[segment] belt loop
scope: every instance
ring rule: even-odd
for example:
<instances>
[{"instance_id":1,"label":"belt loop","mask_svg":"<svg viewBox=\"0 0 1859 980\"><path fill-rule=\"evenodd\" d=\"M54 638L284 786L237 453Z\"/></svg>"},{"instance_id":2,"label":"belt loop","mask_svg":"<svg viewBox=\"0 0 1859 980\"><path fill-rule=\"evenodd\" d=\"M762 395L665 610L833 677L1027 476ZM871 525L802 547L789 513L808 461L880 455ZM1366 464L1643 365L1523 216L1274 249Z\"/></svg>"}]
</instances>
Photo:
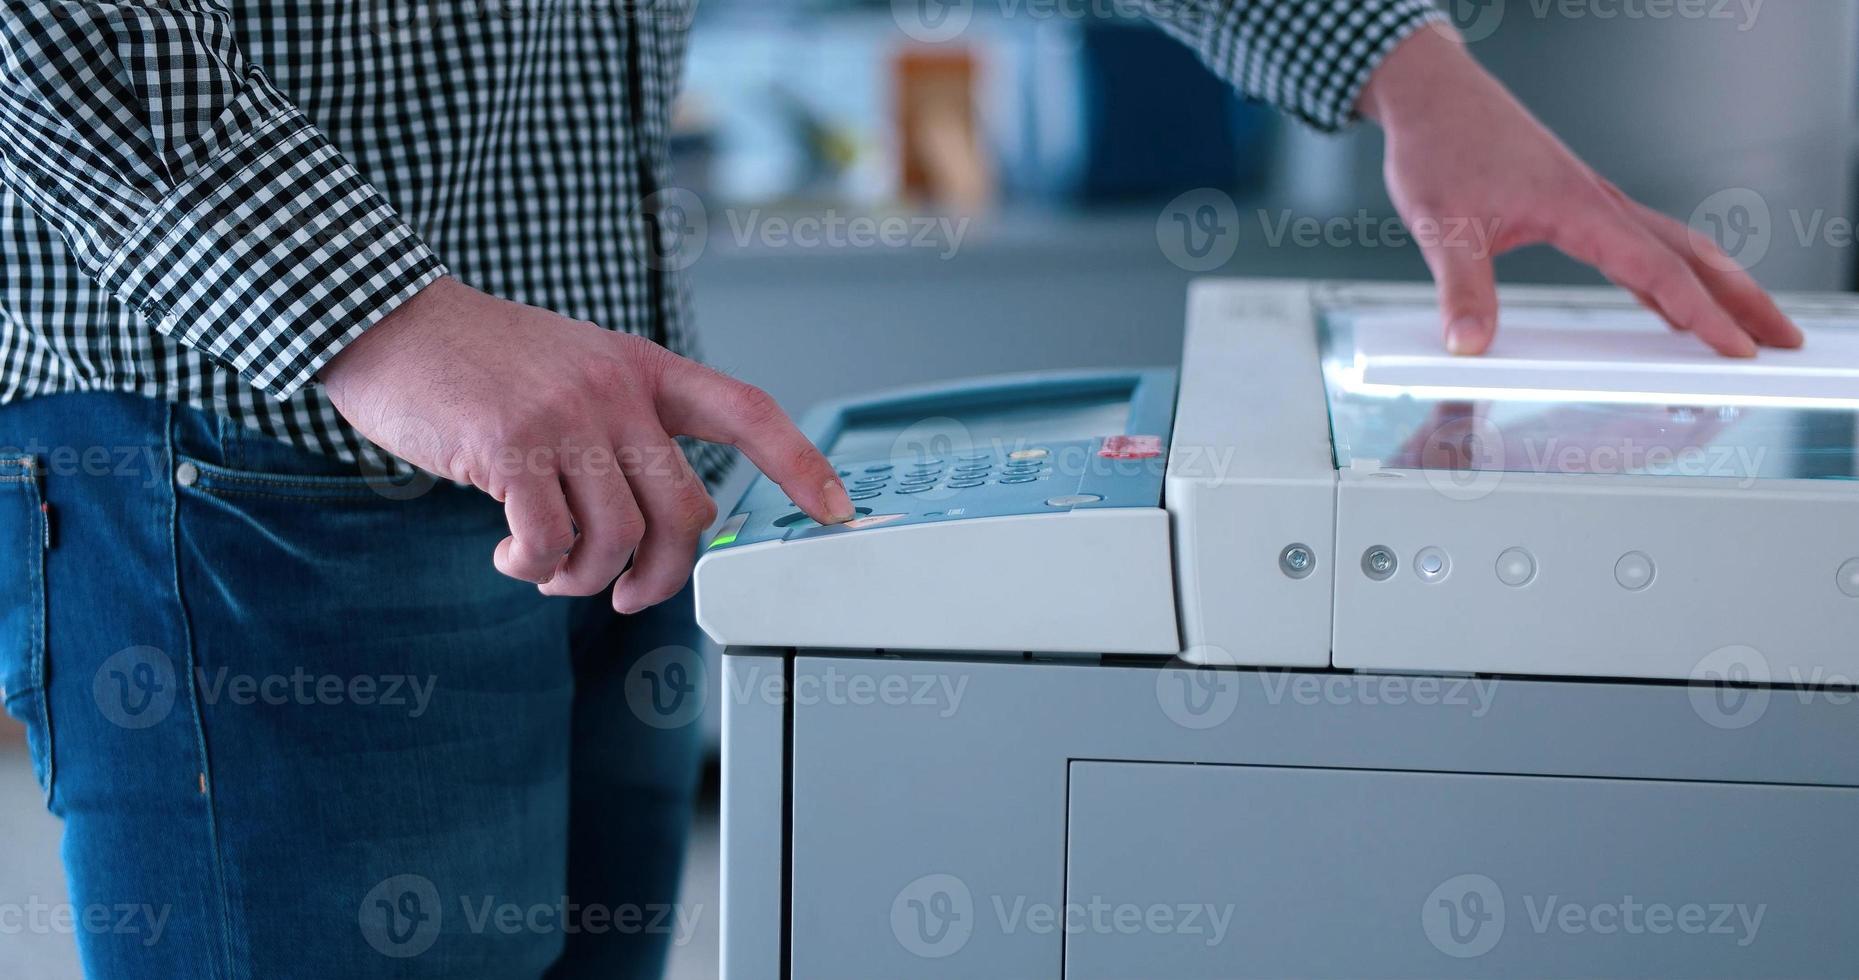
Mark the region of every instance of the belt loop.
<instances>
[{"instance_id":1,"label":"belt loop","mask_svg":"<svg viewBox=\"0 0 1859 980\"><path fill-rule=\"evenodd\" d=\"M243 428L239 423L227 415L216 412L220 460L223 465L236 469L244 467L243 451L244 447ZM216 402L216 408L223 406L224 402Z\"/></svg>"}]
</instances>

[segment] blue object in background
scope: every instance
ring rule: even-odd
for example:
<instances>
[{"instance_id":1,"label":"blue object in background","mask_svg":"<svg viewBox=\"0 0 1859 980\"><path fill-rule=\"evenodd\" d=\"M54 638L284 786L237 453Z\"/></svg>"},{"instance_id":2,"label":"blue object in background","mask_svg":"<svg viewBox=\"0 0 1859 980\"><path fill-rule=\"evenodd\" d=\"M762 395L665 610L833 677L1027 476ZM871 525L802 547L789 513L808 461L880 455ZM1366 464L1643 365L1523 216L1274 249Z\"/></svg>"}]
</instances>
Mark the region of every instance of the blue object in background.
<instances>
[{"instance_id":1,"label":"blue object in background","mask_svg":"<svg viewBox=\"0 0 1859 980\"><path fill-rule=\"evenodd\" d=\"M1082 151L1086 160L1075 195L1084 201L1169 196L1198 187L1234 188L1259 181L1265 169L1264 148L1274 121L1268 109L1242 101L1183 44L1153 28L1092 22L1082 27L1083 109Z\"/></svg>"}]
</instances>

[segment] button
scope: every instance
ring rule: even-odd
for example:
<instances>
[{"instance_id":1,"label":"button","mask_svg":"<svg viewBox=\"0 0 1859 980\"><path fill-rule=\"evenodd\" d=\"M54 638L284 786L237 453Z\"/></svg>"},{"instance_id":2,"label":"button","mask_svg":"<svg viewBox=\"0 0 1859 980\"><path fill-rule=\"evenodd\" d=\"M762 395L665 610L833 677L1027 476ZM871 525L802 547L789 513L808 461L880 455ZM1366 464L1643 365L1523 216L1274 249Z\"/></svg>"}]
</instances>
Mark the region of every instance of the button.
<instances>
[{"instance_id":1,"label":"button","mask_svg":"<svg viewBox=\"0 0 1859 980\"><path fill-rule=\"evenodd\" d=\"M862 516L846 522L843 527L853 530L861 530L903 519L910 515L902 513L892 513L879 515Z\"/></svg>"},{"instance_id":2,"label":"button","mask_svg":"<svg viewBox=\"0 0 1859 980\"><path fill-rule=\"evenodd\" d=\"M1055 496L1044 501L1048 506L1057 507L1068 507L1099 502L1103 500L1103 496L1087 493Z\"/></svg>"},{"instance_id":3,"label":"button","mask_svg":"<svg viewBox=\"0 0 1859 980\"><path fill-rule=\"evenodd\" d=\"M981 480L951 480L948 485L951 489L965 489L977 487L984 485L985 481Z\"/></svg>"},{"instance_id":4,"label":"button","mask_svg":"<svg viewBox=\"0 0 1859 980\"><path fill-rule=\"evenodd\" d=\"M916 459L911 461L912 465L920 469L941 467L945 462L942 458L934 457L928 457Z\"/></svg>"},{"instance_id":5,"label":"button","mask_svg":"<svg viewBox=\"0 0 1859 980\"><path fill-rule=\"evenodd\" d=\"M903 484L894 492L906 495L925 492L934 488L934 483L927 484Z\"/></svg>"},{"instance_id":6,"label":"button","mask_svg":"<svg viewBox=\"0 0 1859 980\"><path fill-rule=\"evenodd\" d=\"M1450 559L1445 551L1437 547L1427 547L1417 553L1414 560L1414 571L1423 581L1436 582L1444 580L1450 572Z\"/></svg>"},{"instance_id":7,"label":"button","mask_svg":"<svg viewBox=\"0 0 1859 980\"><path fill-rule=\"evenodd\" d=\"M1002 484L1021 484L1034 482L1036 478L1029 475L1014 475L1001 477L998 482Z\"/></svg>"},{"instance_id":8,"label":"button","mask_svg":"<svg viewBox=\"0 0 1859 980\"><path fill-rule=\"evenodd\" d=\"M1495 567L1497 577L1504 585L1516 588L1524 587L1532 582L1537 572L1537 566L1533 555L1522 547L1513 547L1501 553L1498 557Z\"/></svg>"},{"instance_id":9,"label":"button","mask_svg":"<svg viewBox=\"0 0 1859 980\"><path fill-rule=\"evenodd\" d=\"M1656 575L1656 567L1652 559L1645 554L1637 551L1627 553L1620 558L1615 567L1615 577L1618 584L1629 591L1641 591L1651 585Z\"/></svg>"},{"instance_id":10,"label":"button","mask_svg":"<svg viewBox=\"0 0 1859 980\"><path fill-rule=\"evenodd\" d=\"M906 487L919 486L929 486L934 485L937 481L937 477L907 477L901 481L900 486Z\"/></svg>"},{"instance_id":11,"label":"button","mask_svg":"<svg viewBox=\"0 0 1859 980\"><path fill-rule=\"evenodd\" d=\"M1010 460L1033 460L1044 459L1050 455L1049 450L1042 448L1033 448L1014 451L1008 454Z\"/></svg>"},{"instance_id":12,"label":"button","mask_svg":"<svg viewBox=\"0 0 1859 980\"><path fill-rule=\"evenodd\" d=\"M874 490L869 490L865 491L856 491L849 494L849 499L856 501L867 500L875 498L881 495L881 492Z\"/></svg>"},{"instance_id":13,"label":"button","mask_svg":"<svg viewBox=\"0 0 1859 980\"><path fill-rule=\"evenodd\" d=\"M1154 458L1162 455L1161 438L1155 435L1121 435L1106 437L1098 452L1099 456L1105 458L1130 460Z\"/></svg>"},{"instance_id":14,"label":"button","mask_svg":"<svg viewBox=\"0 0 1859 980\"><path fill-rule=\"evenodd\" d=\"M952 470L956 474L983 474L989 472L991 468L991 464L982 464L978 465L958 465Z\"/></svg>"},{"instance_id":15,"label":"button","mask_svg":"<svg viewBox=\"0 0 1859 980\"><path fill-rule=\"evenodd\" d=\"M790 528L798 525L810 528L820 526L804 513L796 511L770 522L775 526L782 528ZM869 516L874 512L871 507L855 507L855 518Z\"/></svg>"},{"instance_id":16,"label":"button","mask_svg":"<svg viewBox=\"0 0 1859 980\"><path fill-rule=\"evenodd\" d=\"M975 453L973 454L968 454L957 457L958 461L968 463L986 461L990 461L994 458L991 453Z\"/></svg>"},{"instance_id":17,"label":"button","mask_svg":"<svg viewBox=\"0 0 1859 980\"><path fill-rule=\"evenodd\" d=\"M885 473L892 471L894 467L890 464L877 464L865 467L865 472L870 474Z\"/></svg>"},{"instance_id":18,"label":"button","mask_svg":"<svg viewBox=\"0 0 1859 980\"><path fill-rule=\"evenodd\" d=\"M195 463L183 461L177 466L175 472L175 482L182 487L190 487L196 484L201 473Z\"/></svg>"},{"instance_id":19,"label":"button","mask_svg":"<svg viewBox=\"0 0 1859 980\"><path fill-rule=\"evenodd\" d=\"M880 485L891 479L887 476L867 476L858 478L854 481L855 485Z\"/></svg>"},{"instance_id":20,"label":"button","mask_svg":"<svg viewBox=\"0 0 1859 980\"><path fill-rule=\"evenodd\" d=\"M1845 563L1839 570L1837 580L1840 591L1849 597L1859 598L1859 558L1855 558Z\"/></svg>"},{"instance_id":21,"label":"button","mask_svg":"<svg viewBox=\"0 0 1859 980\"><path fill-rule=\"evenodd\" d=\"M906 477L913 478L939 478L943 470L939 469L927 469L925 470L916 470L909 473Z\"/></svg>"}]
</instances>

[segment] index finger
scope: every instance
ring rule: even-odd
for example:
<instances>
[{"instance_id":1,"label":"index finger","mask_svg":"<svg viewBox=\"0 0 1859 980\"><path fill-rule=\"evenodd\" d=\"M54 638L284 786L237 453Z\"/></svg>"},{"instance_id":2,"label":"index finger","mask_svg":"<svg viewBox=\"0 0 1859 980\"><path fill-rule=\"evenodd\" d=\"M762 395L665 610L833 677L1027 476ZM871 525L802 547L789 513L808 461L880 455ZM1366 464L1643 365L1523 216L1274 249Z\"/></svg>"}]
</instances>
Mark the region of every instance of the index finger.
<instances>
[{"instance_id":1,"label":"index finger","mask_svg":"<svg viewBox=\"0 0 1859 980\"><path fill-rule=\"evenodd\" d=\"M657 406L661 422L668 434L688 436L740 448L756 467L779 485L806 514L822 524L843 523L856 513L834 466L798 429L771 396L764 391L689 360L673 359L658 380Z\"/></svg>"}]
</instances>

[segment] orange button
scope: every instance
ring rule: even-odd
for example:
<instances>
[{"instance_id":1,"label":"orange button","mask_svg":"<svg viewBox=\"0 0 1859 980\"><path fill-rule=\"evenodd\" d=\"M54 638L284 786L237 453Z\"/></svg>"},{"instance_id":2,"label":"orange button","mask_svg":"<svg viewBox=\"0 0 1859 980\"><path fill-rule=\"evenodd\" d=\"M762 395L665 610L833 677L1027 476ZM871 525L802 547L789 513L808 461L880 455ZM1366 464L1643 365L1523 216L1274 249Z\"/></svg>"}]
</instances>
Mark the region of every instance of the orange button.
<instances>
[{"instance_id":1,"label":"orange button","mask_svg":"<svg viewBox=\"0 0 1859 980\"><path fill-rule=\"evenodd\" d=\"M1120 435L1106 437L1098 452L1099 457L1118 459L1141 459L1161 456L1163 452L1160 436L1151 435Z\"/></svg>"}]
</instances>

